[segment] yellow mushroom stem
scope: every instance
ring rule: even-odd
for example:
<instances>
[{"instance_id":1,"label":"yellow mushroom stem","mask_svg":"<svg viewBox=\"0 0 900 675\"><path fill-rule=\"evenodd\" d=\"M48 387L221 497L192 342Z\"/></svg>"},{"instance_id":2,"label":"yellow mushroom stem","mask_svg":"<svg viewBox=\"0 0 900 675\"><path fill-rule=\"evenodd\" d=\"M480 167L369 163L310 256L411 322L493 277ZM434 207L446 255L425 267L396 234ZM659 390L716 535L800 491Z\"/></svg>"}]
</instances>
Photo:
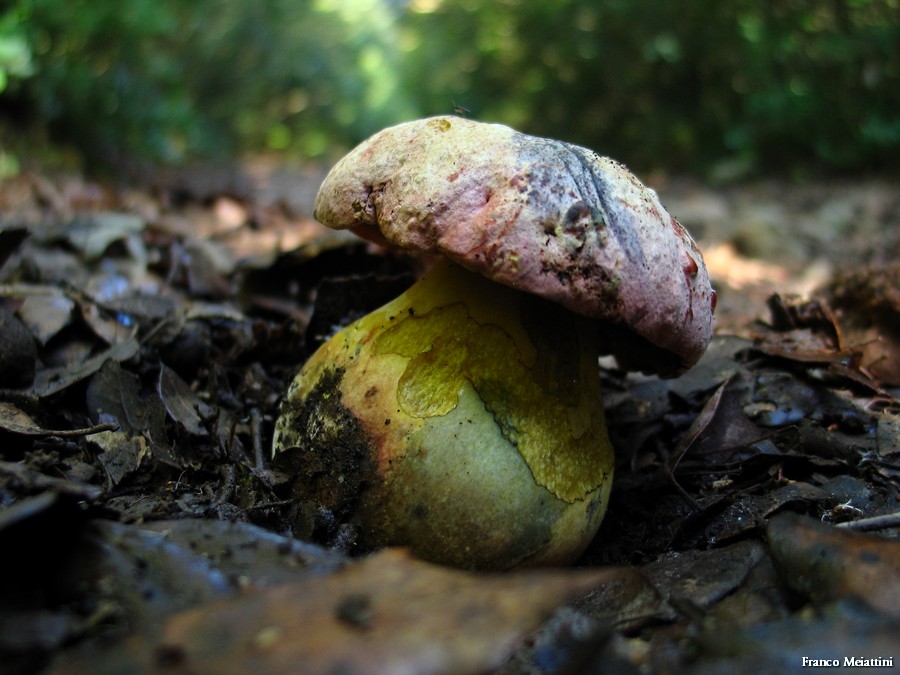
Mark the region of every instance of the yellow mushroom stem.
<instances>
[{"instance_id":1,"label":"yellow mushroom stem","mask_svg":"<svg viewBox=\"0 0 900 675\"><path fill-rule=\"evenodd\" d=\"M599 378L597 330L590 321L547 301L489 281L444 260L398 298L335 334L309 359L290 386L276 425L273 451L297 453L297 497L331 509L338 517L356 525L364 546L406 545L420 558L467 568L502 569L525 565L568 563L580 555L596 533L606 507L613 473L613 452L606 433Z\"/></svg>"}]
</instances>

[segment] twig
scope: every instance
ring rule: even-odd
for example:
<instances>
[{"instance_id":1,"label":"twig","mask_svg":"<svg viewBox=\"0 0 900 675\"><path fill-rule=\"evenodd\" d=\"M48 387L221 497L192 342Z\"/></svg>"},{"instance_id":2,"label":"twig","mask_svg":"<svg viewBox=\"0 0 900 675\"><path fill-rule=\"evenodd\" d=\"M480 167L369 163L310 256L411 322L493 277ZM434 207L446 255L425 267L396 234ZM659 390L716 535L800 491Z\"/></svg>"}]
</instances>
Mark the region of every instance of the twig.
<instances>
[{"instance_id":1,"label":"twig","mask_svg":"<svg viewBox=\"0 0 900 675\"><path fill-rule=\"evenodd\" d=\"M0 460L0 474L12 476L32 488L44 489L44 488L71 495L90 501L95 500L104 493L103 489L98 486L67 479L49 476L32 469L23 464L4 461Z\"/></svg>"},{"instance_id":2,"label":"twig","mask_svg":"<svg viewBox=\"0 0 900 675\"><path fill-rule=\"evenodd\" d=\"M106 431L114 431L120 429L117 423L104 422L84 428L68 430L41 430L38 432L30 433L30 435L44 435L62 438L67 438L92 435Z\"/></svg>"},{"instance_id":3,"label":"twig","mask_svg":"<svg viewBox=\"0 0 900 675\"><path fill-rule=\"evenodd\" d=\"M900 526L900 512L893 513L839 523L835 527L853 530L864 531L868 531L884 529Z\"/></svg>"},{"instance_id":4,"label":"twig","mask_svg":"<svg viewBox=\"0 0 900 675\"><path fill-rule=\"evenodd\" d=\"M262 433L262 416L258 408L253 407L250 412L250 424L251 436L254 453L255 467L259 470L266 470L267 464L263 448Z\"/></svg>"},{"instance_id":5,"label":"twig","mask_svg":"<svg viewBox=\"0 0 900 675\"><path fill-rule=\"evenodd\" d=\"M216 494L216 499L220 504L230 503L232 500L236 491L236 470L234 464L227 464L222 467L222 485Z\"/></svg>"},{"instance_id":6,"label":"twig","mask_svg":"<svg viewBox=\"0 0 900 675\"><path fill-rule=\"evenodd\" d=\"M286 499L284 500L272 501L259 503L246 507L246 511L251 511L262 510L272 508L278 508L290 505L295 501L290 499Z\"/></svg>"}]
</instances>

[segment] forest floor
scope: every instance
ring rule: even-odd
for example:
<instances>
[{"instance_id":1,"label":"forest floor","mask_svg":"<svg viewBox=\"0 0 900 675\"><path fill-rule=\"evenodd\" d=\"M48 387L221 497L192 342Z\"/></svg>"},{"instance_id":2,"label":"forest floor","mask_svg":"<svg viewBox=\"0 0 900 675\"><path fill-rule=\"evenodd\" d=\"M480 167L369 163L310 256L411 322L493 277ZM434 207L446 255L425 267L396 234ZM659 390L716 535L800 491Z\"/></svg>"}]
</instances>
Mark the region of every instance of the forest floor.
<instances>
[{"instance_id":1,"label":"forest floor","mask_svg":"<svg viewBox=\"0 0 900 675\"><path fill-rule=\"evenodd\" d=\"M62 172L27 170L0 185L0 664L11 673L230 672L376 672L623 673L795 671L814 659L890 659L900 669L900 190L891 181L763 182L712 188L690 180L656 179L663 203L698 239L719 297L716 336L701 364L672 381L622 371L604 359L605 404L617 456L615 488L600 534L574 568L488 574L454 571L414 560L399 550L360 556L350 531L291 497L291 477L268 453L279 402L291 377L328 332L384 302L422 271L420 261L327 230L310 219L321 170L287 170L258 162L239 171L208 167L154 175L140 188L125 188Z\"/></svg>"}]
</instances>

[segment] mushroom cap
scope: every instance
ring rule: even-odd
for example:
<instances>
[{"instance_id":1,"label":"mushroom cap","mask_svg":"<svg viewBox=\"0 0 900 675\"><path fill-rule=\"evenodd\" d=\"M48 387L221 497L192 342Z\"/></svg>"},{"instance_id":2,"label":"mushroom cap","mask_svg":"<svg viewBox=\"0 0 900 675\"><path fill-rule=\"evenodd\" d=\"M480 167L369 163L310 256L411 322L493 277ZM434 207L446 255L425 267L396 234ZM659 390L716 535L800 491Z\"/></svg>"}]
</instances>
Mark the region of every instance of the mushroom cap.
<instances>
[{"instance_id":1,"label":"mushroom cap","mask_svg":"<svg viewBox=\"0 0 900 675\"><path fill-rule=\"evenodd\" d=\"M712 334L715 297L700 251L686 230L662 206L655 192L645 186L623 165L575 144L523 134L506 126L447 116L416 120L382 130L357 146L333 167L316 195L315 218L334 229L349 229L369 240L444 256L499 283L552 300L581 315L601 320L608 347L622 366L671 376L694 364L704 352Z\"/></svg>"}]
</instances>

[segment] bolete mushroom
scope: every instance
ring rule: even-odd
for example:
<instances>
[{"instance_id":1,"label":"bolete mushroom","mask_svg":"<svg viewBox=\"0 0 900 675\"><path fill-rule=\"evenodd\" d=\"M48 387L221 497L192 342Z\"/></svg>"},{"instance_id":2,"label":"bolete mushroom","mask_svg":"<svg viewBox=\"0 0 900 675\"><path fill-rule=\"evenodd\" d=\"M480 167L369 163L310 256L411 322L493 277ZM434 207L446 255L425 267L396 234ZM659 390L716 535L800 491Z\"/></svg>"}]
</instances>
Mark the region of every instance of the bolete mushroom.
<instances>
[{"instance_id":1,"label":"bolete mushroom","mask_svg":"<svg viewBox=\"0 0 900 675\"><path fill-rule=\"evenodd\" d=\"M326 508L343 521L356 525L364 548L401 544L423 559L469 568L500 569L526 565L569 563L582 553L597 531L609 498L614 462L604 420L598 356L613 351L621 363L670 376L696 363L711 337L715 299L700 252L686 231L624 166L576 145L522 134L504 126L449 116L404 123L377 133L341 159L324 180L316 199L315 218L334 228L348 228L370 240L445 257L401 296L335 334L313 354L290 385L276 425L273 452L295 452L298 497Z\"/></svg>"}]
</instances>

